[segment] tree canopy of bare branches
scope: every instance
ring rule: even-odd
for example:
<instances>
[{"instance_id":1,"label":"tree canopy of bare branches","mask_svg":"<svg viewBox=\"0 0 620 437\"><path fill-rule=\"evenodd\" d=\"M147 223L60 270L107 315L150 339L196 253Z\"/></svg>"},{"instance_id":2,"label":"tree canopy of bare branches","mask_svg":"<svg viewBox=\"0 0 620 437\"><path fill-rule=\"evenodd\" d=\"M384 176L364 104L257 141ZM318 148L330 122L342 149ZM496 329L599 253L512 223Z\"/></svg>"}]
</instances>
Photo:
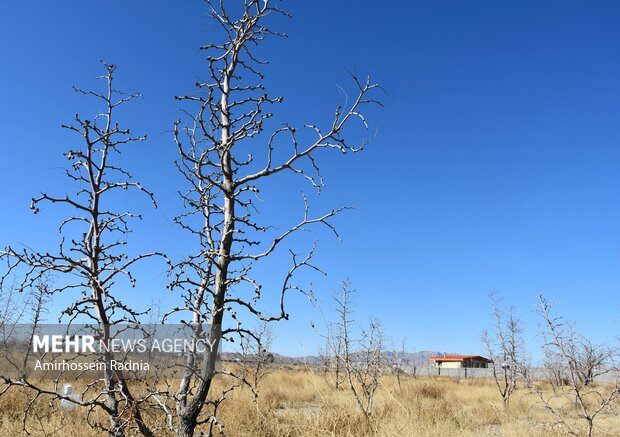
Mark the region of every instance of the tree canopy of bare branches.
<instances>
[{"instance_id":1,"label":"tree canopy of bare branches","mask_svg":"<svg viewBox=\"0 0 620 437\"><path fill-rule=\"evenodd\" d=\"M345 380L360 410L368 420L372 414L375 394L379 386L379 379L386 371L388 364L384 349L383 333L380 320L372 318L366 327L361 327L352 319L352 296L354 292L349 279L342 281L339 295L335 297L337 307L338 321L335 325L336 330L332 332L332 344L338 344L340 348L331 350L337 354L336 358L343 371Z\"/></svg>"},{"instance_id":2,"label":"tree canopy of bare branches","mask_svg":"<svg viewBox=\"0 0 620 437\"><path fill-rule=\"evenodd\" d=\"M271 348L274 339L273 332L270 325L266 322L262 322L252 330L252 336L243 336L240 341L241 349L241 355L239 363L242 370L242 376L251 383L255 391L258 392L260 382L270 371L275 358Z\"/></svg>"},{"instance_id":3,"label":"tree canopy of bare branches","mask_svg":"<svg viewBox=\"0 0 620 437\"><path fill-rule=\"evenodd\" d=\"M181 194L185 210L175 221L195 238L197 250L174 266L171 287L183 295L183 304L168 313L167 318L176 313L187 314L197 337L206 338L214 350L198 362L194 357L188 357L184 376L174 396L178 418L177 436L191 436L199 423L207 422L210 432L224 431L212 408L209 413L204 410L216 370L217 350L222 340L233 341L235 337L253 335L241 322L248 316L267 322L288 319L284 298L289 291L308 293L308 289L295 283L295 275L302 269L320 271L312 262L315 246L303 253L290 251L290 267L284 272L280 288L266 291L279 294L279 309L274 313L267 313L258 305L264 288L253 275L258 263L271 255L296 233L315 225L322 225L336 232L330 220L345 208L338 208L314 215L306 198L300 219L281 232L275 232L270 223L259 223L255 201L266 179L283 174L296 175L308 182L313 189L320 190L324 183L320 170L319 152L351 153L360 150L363 144L352 146L345 136L345 128L355 119L367 126L362 110L369 105L378 103L372 95L377 85L354 76L355 97L336 107L331 123L323 128L310 123L298 128L285 123L270 130L267 121L273 117L272 109L283 97L271 97L264 88L261 67L268 62L258 57L256 47L268 38L286 36L270 28L272 17L290 17L271 0L244 0L236 8L223 1L206 1L220 32L221 40L210 42L200 48L206 55L207 80L196 82L196 94L176 97L194 108L192 113L186 112L188 119L174 124L174 137L179 153L177 165L189 188Z\"/></svg>"},{"instance_id":4,"label":"tree canopy of bare branches","mask_svg":"<svg viewBox=\"0 0 620 437\"><path fill-rule=\"evenodd\" d=\"M140 218L140 214L116 209L114 198L116 192L123 190L134 190L145 194L156 207L153 194L132 178L131 174L118 164L119 156L129 143L145 141L146 136L135 136L127 129L120 127L114 118L118 107L140 97L138 93L123 93L114 87L115 65L103 63L104 74L97 78L105 83L104 91L87 91L75 87L77 93L94 98L103 109L89 120L76 114L73 123L61 126L80 137L82 145L71 149L64 154L70 163L65 176L75 189L71 194L57 195L43 193L32 199L31 208L37 214L45 204L64 207L71 212L59 225L60 241L56 253L25 248L7 247L0 255L7 267L2 279L3 284L9 278L16 278L15 289L22 292L45 284L45 296L52 296L61 293L73 293L74 298L69 306L62 311L61 319L70 324L75 320L84 323L92 323L98 327L100 339L107 341L110 337L110 327L122 323L137 321L142 313L124 303L118 290L124 276L132 286L136 284L130 268L138 261L161 254L152 252L129 256L125 249L131 221ZM94 421L91 426L105 429L110 435L122 436L133 423L143 435L153 435L142 419L140 411L136 406L140 401L134 396L120 371L113 371L108 368L103 374L103 386L98 386L98 382L88 385L87 390L94 395L83 401L67 398L55 389L48 389L25 380L5 380L6 384L23 386L33 390L39 395L43 394L76 403L89 409L89 419L93 411L102 410L110 417L109 427Z\"/></svg>"},{"instance_id":5,"label":"tree canopy of bare branches","mask_svg":"<svg viewBox=\"0 0 620 437\"><path fill-rule=\"evenodd\" d=\"M508 409L511 395L516 388L518 381L525 369L525 345L520 321L517 316L514 307L510 306L507 310L502 308L500 301L496 293L491 293L490 298L494 323L491 329L483 332L482 339L487 349L487 353L492 361L491 365L495 382L503 401L504 407Z\"/></svg>"},{"instance_id":6,"label":"tree canopy of bare branches","mask_svg":"<svg viewBox=\"0 0 620 437\"><path fill-rule=\"evenodd\" d=\"M552 414L556 421L569 435L590 437L594 435L596 420L601 413L612 408L614 400L620 396L620 376L617 359L618 355L617 350L602 345L598 346L575 331L573 324L554 314L552 310L552 305L544 296L539 296L537 312L541 319L541 331L544 341L543 350L552 374L557 376L557 380L552 379L552 395L547 395L540 385L529 379L527 381L530 388L538 397L545 410ZM583 433L571 418L573 409L577 409L577 416L585 425ZM597 383L595 379L604 375L612 376L611 383Z\"/></svg>"}]
</instances>

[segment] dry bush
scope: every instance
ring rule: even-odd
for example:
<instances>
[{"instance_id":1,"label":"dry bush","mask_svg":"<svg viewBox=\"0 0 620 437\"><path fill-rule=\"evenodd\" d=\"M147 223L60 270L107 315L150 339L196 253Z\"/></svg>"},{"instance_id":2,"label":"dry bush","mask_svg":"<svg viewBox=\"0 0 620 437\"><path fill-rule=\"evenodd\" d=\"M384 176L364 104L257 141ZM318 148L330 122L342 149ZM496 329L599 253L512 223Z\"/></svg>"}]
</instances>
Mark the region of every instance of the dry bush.
<instances>
[{"instance_id":1,"label":"dry bush","mask_svg":"<svg viewBox=\"0 0 620 437\"><path fill-rule=\"evenodd\" d=\"M431 382L424 382L420 385L414 388L422 397L433 399L440 399L445 397L446 390L444 386Z\"/></svg>"},{"instance_id":2,"label":"dry bush","mask_svg":"<svg viewBox=\"0 0 620 437\"><path fill-rule=\"evenodd\" d=\"M601 435L607 434L608 430L605 418L611 415L616 415L615 408L620 397L620 370L618 366L618 351L605 345L596 345L576 331L572 322L566 321L552 311L552 305L544 296L540 296L536 312L541 318L541 333L544 341L543 350L551 378L551 390L543 391L540 384L534 384L530 378L526 378L526 382L532 392L557 426L567 434L575 437ZM607 376L612 383L602 384L597 382L598 378Z\"/></svg>"}]
</instances>

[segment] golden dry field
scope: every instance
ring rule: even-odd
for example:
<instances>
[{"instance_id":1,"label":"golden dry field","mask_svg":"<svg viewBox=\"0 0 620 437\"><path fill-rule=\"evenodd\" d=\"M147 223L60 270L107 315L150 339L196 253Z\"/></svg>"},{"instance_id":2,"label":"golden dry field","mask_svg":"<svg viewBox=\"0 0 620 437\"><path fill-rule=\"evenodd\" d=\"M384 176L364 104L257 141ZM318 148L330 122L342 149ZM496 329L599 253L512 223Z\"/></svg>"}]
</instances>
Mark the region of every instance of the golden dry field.
<instances>
[{"instance_id":1,"label":"golden dry field","mask_svg":"<svg viewBox=\"0 0 620 437\"><path fill-rule=\"evenodd\" d=\"M567 434L524 387L514 392L509 411L504 411L499 393L491 380L457 379L427 377L403 379L400 389L394 377L384 376L377 392L373 414L369 421L359 411L351 394L346 388L338 390L320 374L307 369L290 367L269 373L260 384L257 401L248 389L239 389L227 395L218 415L228 436L440 436L504 436L508 437L563 436ZM27 426L32 436L94 436L104 434L91 429L86 421L86 413L79 409L66 411L42 397L34 404ZM14 390L0 398L0 436L17 436L22 434L22 417L28 403L27 391ZM594 436L620 436L620 419L615 406L598 417ZM573 423L578 423L578 410L571 411ZM162 421L162 417L147 416L147 420ZM219 378L218 385L223 387L228 381Z\"/></svg>"}]
</instances>

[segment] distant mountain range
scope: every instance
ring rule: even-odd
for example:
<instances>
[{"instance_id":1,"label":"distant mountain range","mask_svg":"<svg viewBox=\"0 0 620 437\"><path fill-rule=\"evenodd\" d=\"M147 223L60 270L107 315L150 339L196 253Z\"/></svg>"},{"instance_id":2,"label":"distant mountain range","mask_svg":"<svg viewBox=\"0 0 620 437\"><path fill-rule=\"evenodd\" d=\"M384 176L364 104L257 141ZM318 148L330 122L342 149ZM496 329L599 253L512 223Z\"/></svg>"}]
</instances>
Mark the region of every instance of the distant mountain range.
<instances>
[{"instance_id":1,"label":"distant mountain range","mask_svg":"<svg viewBox=\"0 0 620 437\"><path fill-rule=\"evenodd\" d=\"M406 352L403 361L403 365L414 366L420 366L432 364L432 361L428 359L433 356L452 355L458 354L452 352L448 353L435 351L421 351L417 352ZM311 355L303 357L294 357L273 353L274 363L282 365L300 365L304 364L314 366L322 364L323 358L319 355ZM242 358L242 354L231 352L224 352L221 356L224 361L235 361ZM394 352L389 351L385 353L389 358ZM357 354L352 354L354 360Z\"/></svg>"}]
</instances>

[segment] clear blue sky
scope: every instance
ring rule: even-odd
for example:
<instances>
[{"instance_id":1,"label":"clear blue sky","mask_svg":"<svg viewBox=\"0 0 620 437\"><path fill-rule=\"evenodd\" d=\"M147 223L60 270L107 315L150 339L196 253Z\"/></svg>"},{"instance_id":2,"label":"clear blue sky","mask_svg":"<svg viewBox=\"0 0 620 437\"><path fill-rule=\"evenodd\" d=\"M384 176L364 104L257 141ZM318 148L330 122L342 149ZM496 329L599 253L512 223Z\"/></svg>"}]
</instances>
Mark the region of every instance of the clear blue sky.
<instances>
[{"instance_id":1,"label":"clear blue sky","mask_svg":"<svg viewBox=\"0 0 620 437\"><path fill-rule=\"evenodd\" d=\"M620 27L620 5L616 2L549 1L487 2L320 0L282 3L295 17L273 23L291 37L268 42L264 49L272 61L266 83L273 93L287 96L276 121L327 123L338 97L336 85L350 87L345 69L371 75L384 86L385 110L371 113L373 142L364 153L348 158L327 156L324 165L328 188L315 203L317 211L346 203L357 208L336 221L344 239L340 244L322 233L318 262L330 275L314 281L326 314L330 313L330 297L343 277L350 276L357 289L357 320L364 321L372 314L382 319L388 339L406 336L414 349L480 353L479 333L489 322L487 293L494 288L519 308L528 325L528 336L534 339L535 321L529 310L539 292L558 302L558 309L597 341L612 341L619 332L620 276ZM86 115L95 111L89 101L71 92L71 84L92 88L99 70L98 58L117 64L120 87L142 91L146 98L123 112L123 123L151 138L126 154L125 162L139 179L156 193L162 208L154 213L137 197L126 201L147 210L145 221L133 238L134 248L163 248L175 256L185 252L187 241L170 222L180 206L175 193L181 183L171 164L176 156L169 129L180 113L173 96L190 92L196 79L207 75L197 47L209 41L212 28L201 1L112 1L104 2L55 1L3 2L0 6L0 148L1 245L23 243L35 247L53 248L56 213L49 208L36 217L28 209L29 199L40 191L63 193L67 186L62 178L63 152L77 140L59 127L78 111ZM291 299L292 320L276 328L278 351L291 354L312 353L319 341L310 327L310 319L320 324L321 314L298 297ZM293 222L300 214L299 189L280 182L265 195L264 218ZM152 263L139 268L140 289L129 299L144 305L153 298L174 299L162 289L166 281L160 264ZM268 284L278 271L263 272Z\"/></svg>"}]
</instances>

